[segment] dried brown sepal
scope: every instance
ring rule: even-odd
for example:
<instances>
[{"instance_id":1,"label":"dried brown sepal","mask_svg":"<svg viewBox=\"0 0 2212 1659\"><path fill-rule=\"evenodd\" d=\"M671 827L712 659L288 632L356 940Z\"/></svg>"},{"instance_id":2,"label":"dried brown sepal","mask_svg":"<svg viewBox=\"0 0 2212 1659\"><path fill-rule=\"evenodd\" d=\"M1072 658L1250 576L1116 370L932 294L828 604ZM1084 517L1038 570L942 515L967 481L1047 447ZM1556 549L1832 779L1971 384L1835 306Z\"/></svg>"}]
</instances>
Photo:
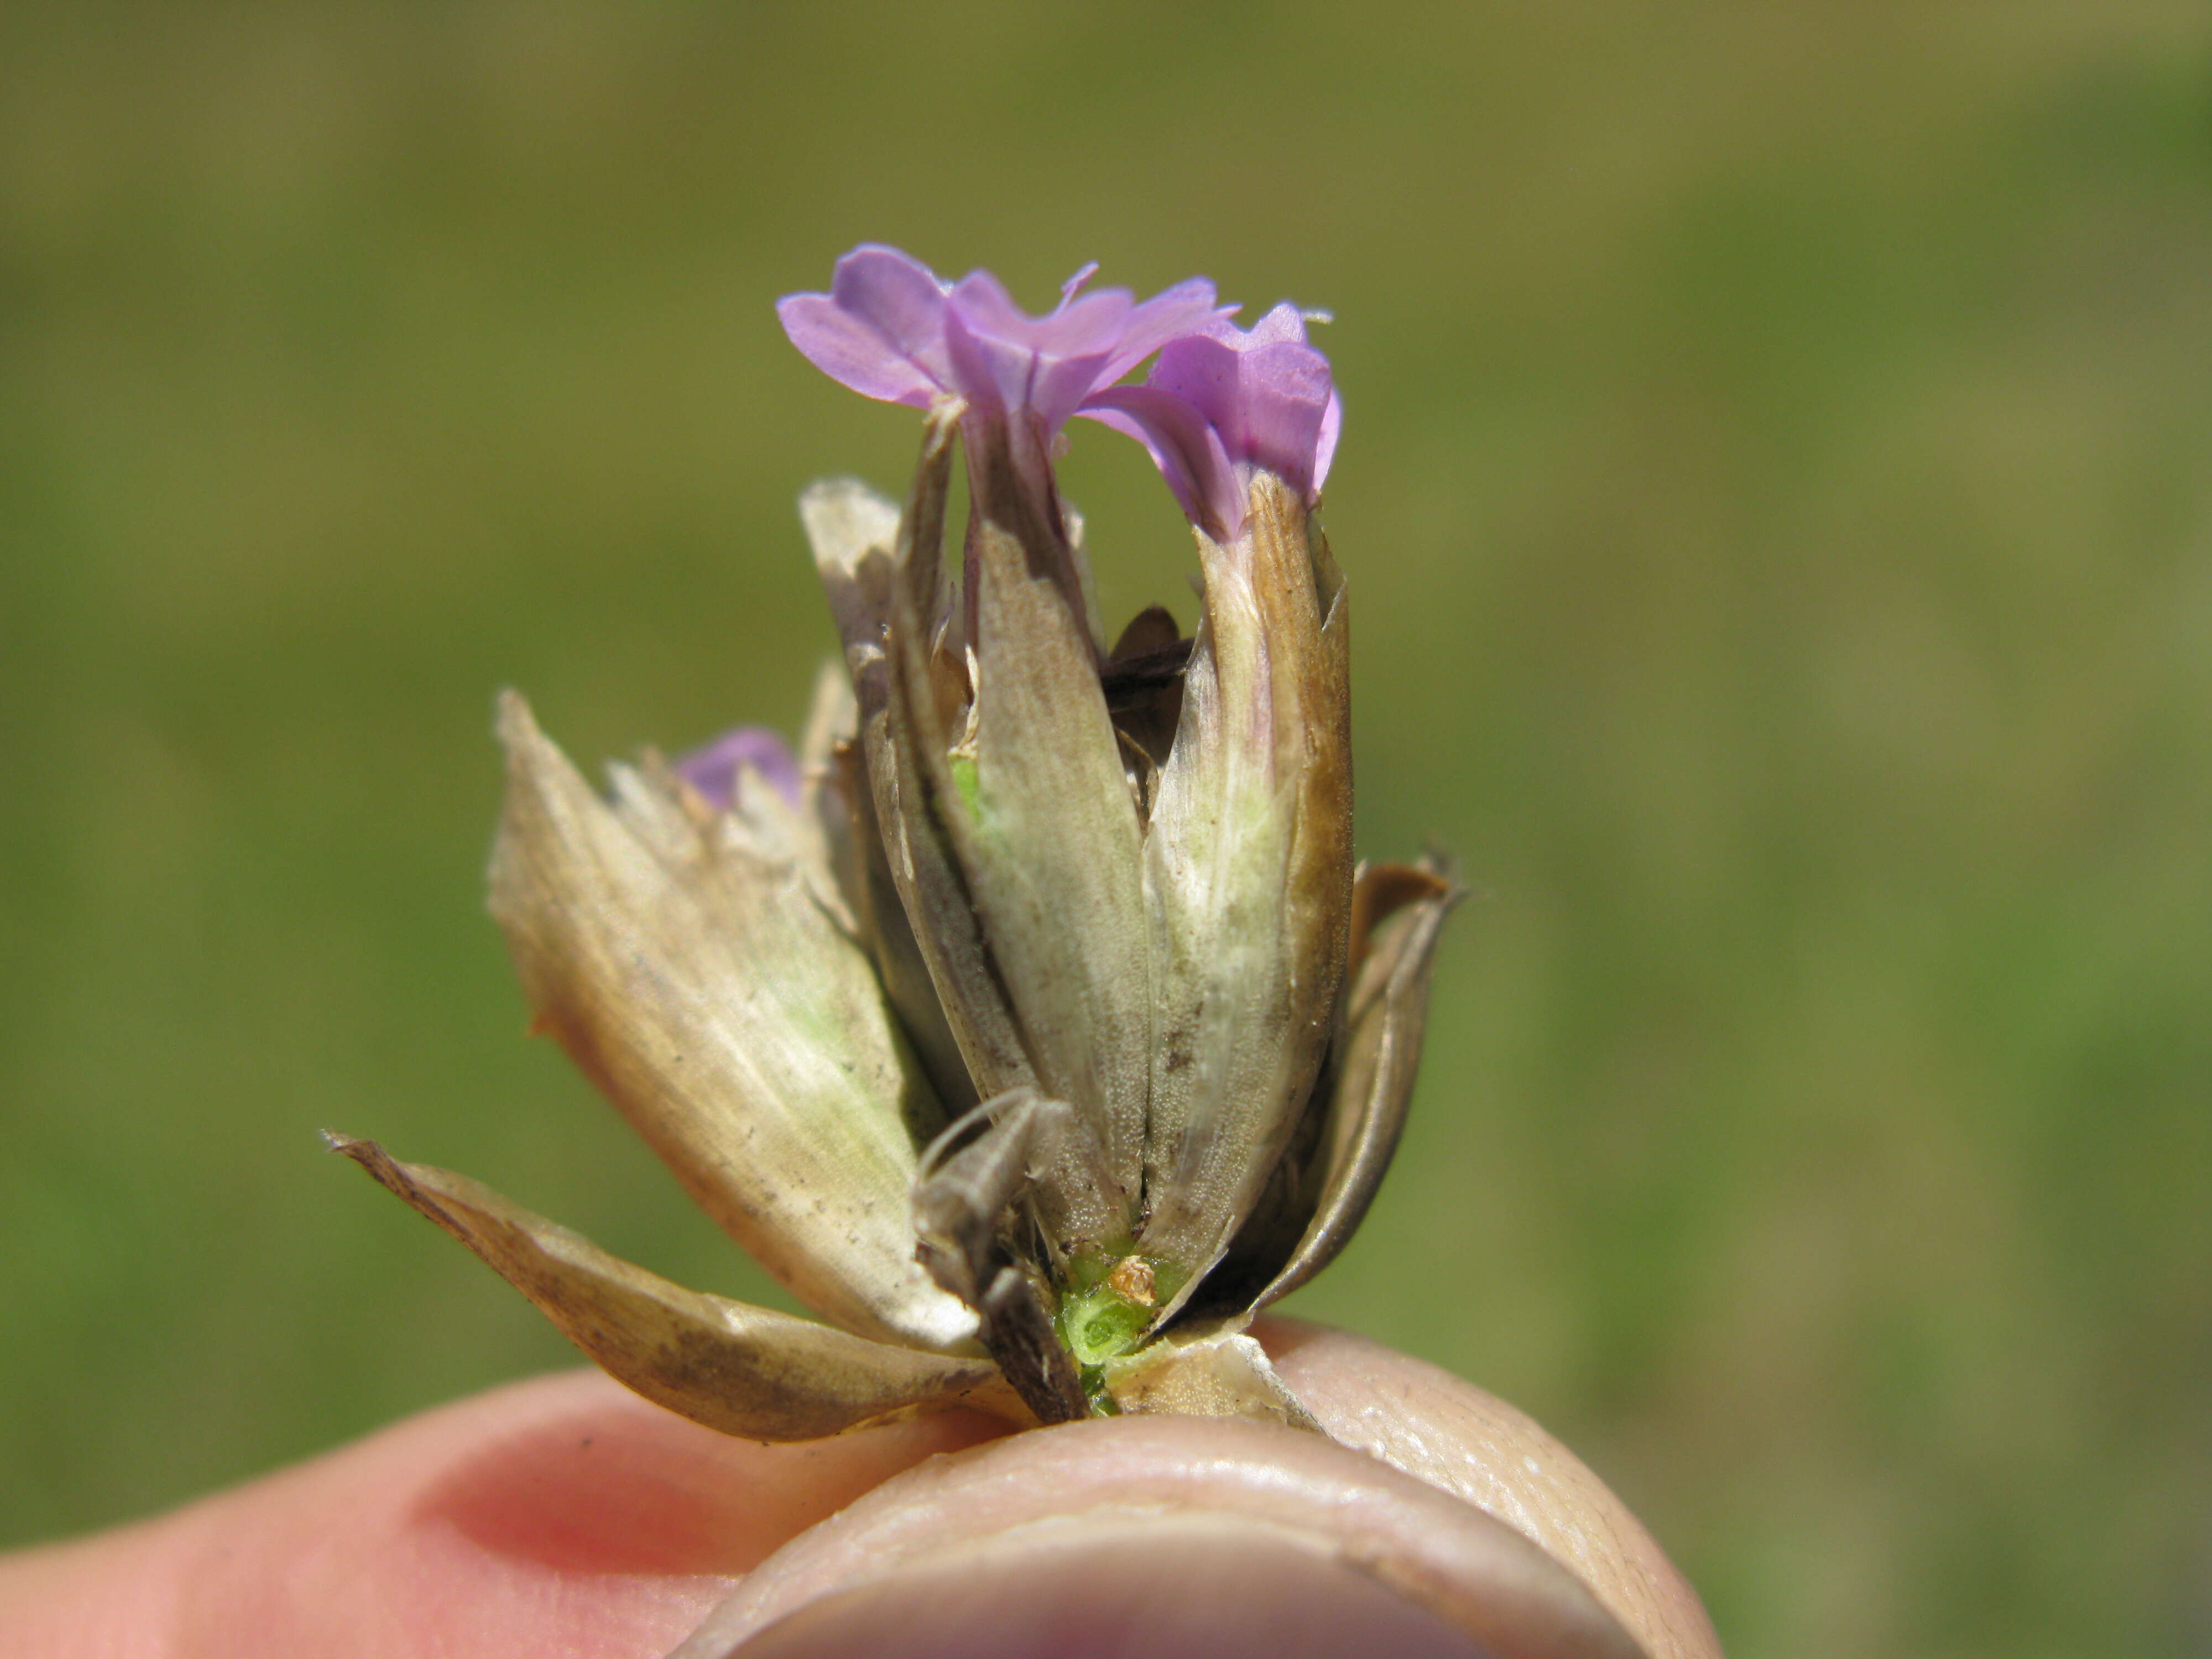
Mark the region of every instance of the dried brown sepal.
<instances>
[{"instance_id":1,"label":"dried brown sepal","mask_svg":"<svg viewBox=\"0 0 2212 1659\"><path fill-rule=\"evenodd\" d=\"M927 805L929 789L903 707L896 702L864 731L864 750L873 805L893 883L910 919L910 931L975 1093L981 1097L1036 1083L1036 1076L958 866Z\"/></svg>"},{"instance_id":2,"label":"dried brown sepal","mask_svg":"<svg viewBox=\"0 0 2212 1659\"><path fill-rule=\"evenodd\" d=\"M1332 1261L1356 1231L1376 1196L1403 1129L1420 1057L1436 946L1445 916L1465 894L1440 860L1426 858L1418 866L1378 866L1364 873L1356 908L1358 950L1338 1038L1317 1093L1328 1101L1318 1152L1305 1174L1304 1206L1310 1219L1285 1265L1251 1304L1261 1310L1310 1280Z\"/></svg>"},{"instance_id":3,"label":"dried brown sepal","mask_svg":"<svg viewBox=\"0 0 2212 1659\"><path fill-rule=\"evenodd\" d=\"M607 1374L649 1400L718 1431L764 1442L813 1439L914 1413L969 1405L1024 1424L1034 1419L992 1364L874 1342L801 1319L680 1287L602 1250L578 1235L516 1206L472 1180L431 1166L398 1163L374 1143L333 1134L325 1139L392 1192L464 1243L523 1294Z\"/></svg>"},{"instance_id":4,"label":"dried brown sepal","mask_svg":"<svg viewBox=\"0 0 2212 1659\"><path fill-rule=\"evenodd\" d=\"M1024 1087L983 1103L951 1125L925 1152L913 1191L912 1205L918 1257L940 1286L975 1307L1007 1255L1009 1218L1036 1179L1056 1157L1073 1120L1071 1108Z\"/></svg>"},{"instance_id":5,"label":"dried brown sepal","mask_svg":"<svg viewBox=\"0 0 2212 1659\"><path fill-rule=\"evenodd\" d=\"M1024 1264L1010 1264L999 1269L982 1295L979 1310L984 1345L997 1360L1006 1382L1042 1423L1080 1421L1090 1411L1073 1361L1055 1330L1043 1287Z\"/></svg>"},{"instance_id":6,"label":"dried brown sepal","mask_svg":"<svg viewBox=\"0 0 2212 1659\"><path fill-rule=\"evenodd\" d=\"M869 957L814 899L814 884L772 821L699 814L696 801L634 773L617 772L617 802L604 802L537 727L521 698L502 698L499 727L508 752L508 789L490 872L491 909L504 930L539 1029L550 1031L685 1184L697 1203L807 1304L848 1331L946 1351L973 1339L974 1316L933 1285L913 1261L906 1200L916 1164L914 1133L939 1118L938 1105L889 1012ZM770 790L757 790L761 811L795 817Z\"/></svg>"},{"instance_id":7,"label":"dried brown sepal","mask_svg":"<svg viewBox=\"0 0 2212 1659\"><path fill-rule=\"evenodd\" d=\"M801 522L830 600L833 619L848 654L877 647L884 622L882 597L858 578L859 568L872 554L888 562L896 552L900 520L899 505L859 480L848 477L818 480L801 492L799 502Z\"/></svg>"},{"instance_id":8,"label":"dried brown sepal","mask_svg":"<svg viewBox=\"0 0 2212 1659\"><path fill-rule=\"evenodd\" d=\"M798 820L815 848L814 862L827 878L824 906L864 950L874 951L874 924L866 890L867 850L859 840L848 779L839 762L840 754L852 748L857 711L849 680L840 662L827 659L818 667L798 756L801 794Z\"/></svg>"},{"instance_id":9,"label":"dried brown sepal","mask_svg":"<svg viewBox=\"0 0 2212 1659\"><path fill-rule=\"evenodd\" d=\"M1046 451L1050 445L1032 420L963 404L960 426L972 512L968 555L974 558L973 532L978 526L988 523L1023 550L1030 573L1058 590L1061 610L1076 623L1086 642L1092 635L1087 562L1079 550L1082 521L1060 501ZM971 562L963 573L963 599L969 618L964 637L972 645L979 640L978 613L986 586ZM1094 665L1098 647L1091 645Z\"/></svg>"},{"instance_id":10,"label":"dried brown sepal","mask_svg":"<svg viewBox=\"0 0 2212 1659\"><path fill-rule=\"evenodd\" d=\"M931 975L928 963L909 921L888 857L863 744L857 741L842 745L833 757L849 808L854 842L861 849L856 858L856 883L870 928L870 940L886 994L949 1116L956 1118L976 1103L975 1085Z\"/></svg>"},{"instance_id":11,"label":"dried brown sepal","mask_svg":"<svg viewBox=\"0 0 2212 1659\"><path fill-rule=\"evenodd\" d=\"M1073 1153L1068 1142L1089 1140L1092 1131L1066 1104L1023 1088L984 1103L948 1128L925 1153L912 1200L918 1257L939 1285L975 1308L981 1316L980 1338L1012 1385L1044 1421L1074 1420L1087 1410L1076 1370L1054 1331L1043 1291L1023 1266L1032 1227L1027 1200L1039 1181ZM1082 1152L1095 1163L1099 1154L1093 1145Z\"/></svg>"},{"instance_id":12,"label":"dried brown sepal","mask_svg":"<svg viewBox=\"0 0 2212 1659\"><path fill-rule=\"evenodd\" d=\"M1321 1075L1273 1176L1227 1252L1184 1310L1186 1319L1201 1320L1241 1316L1288 1291L1271 1287L1291 1263L1331 1194L1358 1205L1358 1212L1333 1219L1324 1232L1332 1251L1341 1247L1372 1198L1402 1127L1409 1094L1377 1093L1370 1073L1347 1079L1346 1064L1359 1032L1374 1018L1376 1000L1389 988L1395 949L1406 938L1405 930L1389 925L1401 912L1424 902L1440 902L1436 924L1460 895L1437 864L1362 866L1355 884L1346 979L1340 994L1336 1028ZM1408 1091L1419 1047L1419 1027L1401 1008L1391 1078ZM1425 959L1418 981L1401 969L1401 996L1417 989L1425 998ZM1373 954L1378 934L1395 949L1387 963ZM1300 1283L1319 1270L1318 1262L1302 1267ZM1431 924L1425 949L1432 951L1436 928Z\"/></svg>"}]
</instances>

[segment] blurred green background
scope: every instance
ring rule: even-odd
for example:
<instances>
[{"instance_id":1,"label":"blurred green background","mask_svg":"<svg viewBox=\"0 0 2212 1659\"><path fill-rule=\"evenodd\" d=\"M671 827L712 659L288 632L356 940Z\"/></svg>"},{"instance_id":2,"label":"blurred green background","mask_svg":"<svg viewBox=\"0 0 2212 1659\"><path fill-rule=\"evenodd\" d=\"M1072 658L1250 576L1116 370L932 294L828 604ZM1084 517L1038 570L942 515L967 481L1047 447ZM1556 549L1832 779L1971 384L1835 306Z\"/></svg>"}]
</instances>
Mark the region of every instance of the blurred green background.
<instances>
[{"instance_id":1,"label":"blurred green background","mask_svg":"<svg viewBox=\"0 0 2212 1659\"><path fill-rule=\"evenodd\" d=\"M794 723L830 635L790 503L822 471L903 477L915 422L835 388L782 341L769 307L860 239L895 240L950 273L988 264L1040 308L1081 261L1146 291L1200 270L1241 300L1322 304L1349 416L1328 518L1353 588L1363 849L1453 847L1480 890L1446 943L1429 1067L1402 1158L1359 1243L1294 1309L1404 1345L1512 1397L1577 1446L1647 1519L1703 1590L1734 1656L2161 1654L2212 1650L2212 28L2201 0L1432 6L1367 4L746 7L14 5L0 23L0 1542L132 1516L569 1352L515 1296L316 1145L327 1123L471 1172L682 1281L776 1300L546 1044L532 1044L478 884L496 794L490 694L514 683L580 757L690 743L739 718ZM1109 611L1184 592L1188 544L1136 447L1082 428L1064 481L1089 514Z\"/></svg>"}]
</instances>

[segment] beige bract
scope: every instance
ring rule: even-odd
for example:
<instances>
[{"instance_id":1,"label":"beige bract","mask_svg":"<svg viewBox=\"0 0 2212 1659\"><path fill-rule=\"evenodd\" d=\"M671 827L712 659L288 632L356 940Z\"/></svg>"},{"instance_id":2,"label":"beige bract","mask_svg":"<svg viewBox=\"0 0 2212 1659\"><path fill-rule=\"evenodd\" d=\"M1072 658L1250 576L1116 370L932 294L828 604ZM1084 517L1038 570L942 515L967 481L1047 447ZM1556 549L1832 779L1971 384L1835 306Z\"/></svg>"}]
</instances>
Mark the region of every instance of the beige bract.
<instances>
[{"instance_id":1,"label":"beige bract","mask_svg":"<svg viewBox=\"0 0 2212 1659\"><path fill-rule=\"evenodd\" d=\"M536 1016L722 1226L825 1323L682 1290L461 1178L335 1135L332 1144L478 1254L617 1380L709 1427L762 1440L813 1437L910 1411L974 1404L1023 1422L1162 1410L1312 1425L1243 1328L1255 1313L1319 1272L1357 1227L1394 1149L1415 1075L1435 942L1457 890L1438 864L1353 866L1346 586L1303 493L1260 468L1231 538L1196 533L1203 610L1189 638L1157 606L1106 647L1094 626L1079 521L1024 486L1003 428L949 398L931 412L917 474L902 505L847 480L813 486L800 507L844 647L818 690L795 802L747 769L725 806L657 761L612 768L605 793L588 785L511 693L500 706L508 787L490 875L491 900ZM950 468L964 449L972 507L956 557L945 550Z\"/></svg>"}]
</instances>

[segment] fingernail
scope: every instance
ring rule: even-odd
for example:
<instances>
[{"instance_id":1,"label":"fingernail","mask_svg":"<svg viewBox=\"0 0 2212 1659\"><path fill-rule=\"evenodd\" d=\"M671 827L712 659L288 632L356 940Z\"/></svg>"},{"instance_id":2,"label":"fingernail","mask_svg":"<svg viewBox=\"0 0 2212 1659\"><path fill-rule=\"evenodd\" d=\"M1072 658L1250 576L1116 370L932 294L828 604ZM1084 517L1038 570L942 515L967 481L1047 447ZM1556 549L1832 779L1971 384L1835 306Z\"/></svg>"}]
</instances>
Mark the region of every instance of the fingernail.
<instances>
[{"instance_id":1,"label":"fingernail","mask_svg":"<svg viewBox=\"0 0 2212 1659\"><path fill-rule=\"evenodd\" d=\"M925 1462L895 1478L770 1557L671 1659L755 1659L760 1655L1051 1656L1237 1658L1243 1655L1486 1655L1492 1659L1640 1659L1643 1651L1567 1567L1498 1519L1370 1457L1306 1432L1229 1419L1121 1417L1034 1431Z\"/></svg>"},{"instance_id":2,"label":"fingernail","mask_svg":"<svg viewBox=\"0 0 2212 1659\"><path fill-rule=\"evenodd\" d=\"M732 1659L1308 1659L1358 1654L1370 1659L1485 1659L1491 1650L1338 1557L1329 1540L1239 1518L1188 1515L1036 1523L810 1602L736 1648Z\"/></svg>"}]
</instances>

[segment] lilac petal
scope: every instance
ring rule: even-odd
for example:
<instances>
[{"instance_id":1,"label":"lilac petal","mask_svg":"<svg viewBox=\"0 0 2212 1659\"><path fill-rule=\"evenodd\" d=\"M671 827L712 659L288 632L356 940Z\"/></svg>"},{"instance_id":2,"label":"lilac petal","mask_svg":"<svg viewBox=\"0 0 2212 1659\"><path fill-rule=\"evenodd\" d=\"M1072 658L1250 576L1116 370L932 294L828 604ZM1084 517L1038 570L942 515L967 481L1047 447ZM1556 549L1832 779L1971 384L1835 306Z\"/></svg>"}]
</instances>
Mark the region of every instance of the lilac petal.
<instances>
[{"instance_id":1,"label":"lilac petal","mask_svg":"<svg viewBox=\"0 0 2212 1659\"><path fill-rule=\"evenodd\" d=\"M738 726L673 762L671 769L719 811L729 811L736 803L741 770L750 768L765 779L790 805L798 805L801 786L799 768L787 746L777 733L765 726Z\"/></svg>"},{"instance_id":2,"label":"lilac petal","mask_svg":"<svg viewBox=\"0 0 2212 1659\"><path fill-rule=\"evenodd\" d=\"M988 272L970 273L948 295L946 332L961 389L968 396L986 395L1004 408L1033 409L1048 432L1058 430L1096 389L1112 385L1169 341L1215 324L1227 315L1215 307L1213 284L1202 278L1192 278L1139 305L1127 289L1112 288L1077 295L1087 270L1070 281L1058 310L1033 319L1018 307L1001 284Z\"/></svg>"},{"instance_id":3,"label":"lilac petal","mask_svg":"<svg viewBox=\"0 0 2212 1659\"><path fill-rule=\"evenodd\" d=\"M1176 284L1132 309L1099 384L1109 385L1119 380L1170 340L1215 325L1225 325L1237 307L1218 307L1213 284L1205 277L1194 277Z\"/></svg>"},{"instance_id":4,"label":"lilac petal","mask_svg":"<svg viewBox=\"0 0 2212 1659\"><path fill-rule=\"evenodd\" d=\"M1291 301L1280 301L1255 323L1246 337L1247 349L1287 341L1303 345L1309 343L1305 328L1305 315Z\"/></svg>"},{"instance_id":5,"label":"lilac petal","mask_svg":"<svg viewBox=\"0 0 2212 1659\"><path fill-rule=\"evenodd\" d=\"M1010 345L1058 357L1103 355L1111 350L1121 338L1134 305L1129 290L1120 288L1103 289L1066 300L1054 311L1036 318L1020 309L995 276L980 270L962 279L947 295L947 304L976 334L1002 340Z\"/></svg>"},{"instance_id":6,"label":"lilac petal","mask_svg":"<svg viewBox=\"0 0 2212 1659\"><path fill-rule=\"evenodd\" d=\"M1062 426L1102 377L1132 308L1128 290L1111 288L1072 299L1045 318L1032 318L1019 309L994 276L980 270L963 279L948 297L945 329L956 382L964 396L1001 410L1032 409L1048 434Z\"/></svg>"},{"instance_id":7,"label":"lilac petal","mask_svg":"<svg viewBox=\"0 0 2212 1659\"><path fill-rule=\"evenodd\" d=\"M1172 340L1162 352L1146 383L1148 387L1182 400L1218 431L1232 455L1240 448L1243 422L1240 405L1242 368L1241 333L1228 340L1211 333Z\"/></svg>"},{"instance_id":8,"label":"lilac petal","mask_svg":"<svg viewBox=\"0 0 2212 1659\"><path fill-rule=\"evenodd\" d=\"M1027 399L1048 433L1058 432L1106 377L1109 359L1103 353L1091 353L1078 357L1055 358L1042 356L1036 360Z\"/></svg>"},{"instance_id":9,"label":"lilac petal","mask_svg":"<svg viewBox=\"0 0 2212 1659\"><path fill-rule=\"evenodd\" d=\"M1328 364L1320 353L1304 343L1285 341L1246 350L1241 362L1240 429L1231 447L1239 458L1275 472L1299 491L1310 494L1316 483L1316 459L1322 425L1333 393Z\"/></svg>"},{"instance_id":10,"label":"lilac petal","mask_svg":"<svg viewBox=\"0 0 2212 1659\"><path fill-rule=\"evenodd\" d=\"M1113 387L1094 393L1080 413L1143 443L1191 521L1221 541L1233 537L1243 524L1246 493L1217 430L1191 403L1149 386Z\"/></svg>"},{"instance_id":11,"label":"lilac petal","mask_svg":"<svg viewBox=\"0 0 2212 1659\"><path fill-rule=\"evenodd\" d=\"M1310 496L1325 477L1340 427L1340 413L1326 357L1305 342L1304 319L1286 302L1273 309L1249 332L1224 323L1169 342L1146 385L1187 404L1215 428L1232 460L1267 468Z\"/></svg>"},{"instance_id":12,"label":"lilac petal","mask_svg":"<svg viewBox=\"0 0 2212 1659\"><path fill-rule=\"evenodd\" d=\"M953 385L971 404L999 413L1024 405L1033 368L1033 354L1016 335L1027 319L991 273L977 270L961 280L950 295L942 321Z\"/></svg>"},{"instance_id":13,"label":"lilac petal","mask_svg":"<svg viewBox=\"0 0 2212 1659\"><path fill-rule=\"evenodd\" d=\"M937 384L915 363L888 347L881 336L863 321L839 309L827 295L804 294L787 296L777 301L777 314L793 343L812 363L839 383L871 398L926 408L938 391Z\"/></svg>"},{"instance_id":14,"label":"lilac petal","mask_svg":"<svg viewBox=\"0 0 2212 1659\"><path fill-rule=\"evenodd\" d=\"M1032 355L1000 336L973 328L960 309L949 307L945 318L945 337L953 386L973 408L1001 415L1024 405L1033 368Z\"/></svg>"},{"instance_id":15,"label":"lilac petal","mask_svg":"<svg viewBox=\"0 0 2212 1659\"><path fill-rule=\"evenodd\" d=\"M1329 406L1326 362L1304 344L1303 315L1286 303L1270 312L1249 334L1234 327L1210 280L1191 277L1139 304L1126 288L1084 291L1097 267L1086 264L1063 286L1059 307L1042 318L1024 312L994 276L980 270L948 286L911 257L888 246L865 244L839 260L830 293L787 295L777 307L788 335L804 355L842 384L871 397L926 408L945 392L957 392L985 416L1027 417L1014 423L1033 447L1094 403L1103 422L1144 441L1194 520L1224 533L1242 521L1243 489L1230 462L1257 459L1310 490L1327 465L1315 459ZM1115 385L1150 356L1182 350L1181 369L1155 370L1158 397ZM1049 467L1040 448L1035 461L1049 493Z\"/></svg>"},{"instance_id":16,"label":"lilac petal","mask_svg":"<svg viewBox=\"0 0 2212 1659\"><path fill-rule=\"evenodd\" d=\"M788 295L777 303L778 314L793 343L811 362L841 383L871 398L925 407L949 384L950 374L942 337L945 290L927 267L896 249L865 244L838 260L830 293Z\"/></svg>"},{"instance_id":17,"label":"lilac petal","mask_svg":"<svg viewBox=\"0 0 2212 1659\"><path fill-rule=\"evenodd\" d=\"M830 297L841 308L870 323L900 352L921 362L933 373L941 371L942 360L935 353L947 287L925 265L899 250L881 245L863 245L840 258L834 270Z\"/></svg>"},{"instance_id":18,"label":"lilac petal","mask_svg":"<svg viewBox=\"0 0 2212 1659\"><path fill-rule=\"evenodd\" d=\"M1331 466L1340 434L1342 414L1340 398L1332 386L1328 404L1322 416L1315 458L1311 489L1317 494L1324 483Z\"/></svg>"},{"instance_id":19,"label":"lilac petal","mask_svg":"<svg viewBox=\"0 0 2212 1659\"><path fill-rule=\"evenodd\" d=\"M1064 425L1099 380L1106 358L1102 351L1069 358L1047 356L1018 337L978 329L957 308L948 308L945 330L955 386L972 404L1002 414L1024 409L1033 411L1048 435Z\"/></svg>"}]
</instances>

